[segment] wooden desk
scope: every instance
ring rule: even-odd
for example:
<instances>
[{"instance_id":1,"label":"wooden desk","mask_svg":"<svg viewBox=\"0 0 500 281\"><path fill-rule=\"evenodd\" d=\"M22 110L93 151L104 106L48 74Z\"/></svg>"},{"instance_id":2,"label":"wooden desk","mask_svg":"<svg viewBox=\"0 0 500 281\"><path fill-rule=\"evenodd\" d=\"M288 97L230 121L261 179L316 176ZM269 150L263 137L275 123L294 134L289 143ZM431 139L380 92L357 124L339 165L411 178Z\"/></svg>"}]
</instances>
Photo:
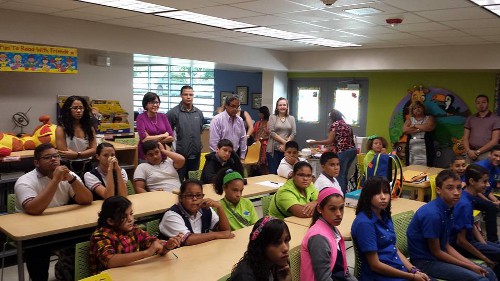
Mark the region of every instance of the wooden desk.
<instances>
[{"instance_id":1,"label":"wooden desk","mask_svg":"<svg viewBox=\"0 0 500 281\"><path fill-rule=\"evenodd\" d=\"M13 240L17 242L17 253L19 280L24 280L23 247L23 242L27 240L94 227L97 225L98 211L99 213L103 201L93 201L91 205L68 205L59 207L49 208L41 215L34 216L23 213L19 213L2 216L0 216L0 230ZM131 195L127 197L132 201L135 217L141 217L163 213L171 206L177 202L177 196L168 192L150 192L139 194Z\"/></svg>"},{"instance_id":2,"label":"wooden desk","mask_svg":"<svg viewBox=\"0 0 500 281\"><path fill-rule=\"evenodd\" d=\"M425 203L418 201L402 198L396 198L391 201L391 211L393 215L411 210L416 211L422 206L426 204ZM351 240L351 227L353 222L355 218L355 209L353 208L345 207L342 223L337 227L345 240ZM298 224L304 226L309 227L311 223L311 218L299 218L294 216L285 218L286 223L287 222Z\"/></svg>"},{"instance_id":3,"label":"wooden desk","mask_svg":"<svg viewBox=\"0 0 500 281\"><path fill-rule=\"evenodd\" d=\"M247 184L244 189L242 196L246 198L260 196L271 193L275 193L277 190L277 188L258 184L259 182L268 181L280 183L286 182L286 179L274 174L268 174L270 175L265 175L253 177L246 178L247 180ZM206 198L210 198L216 200L220 200L225 196L216 194L213 188L213 184L203 184L203 192Z\"/></svg>"},{"instance_id":4,"label":"wooden desk","mask_svg":"<svg viewBox=\"0 0 500 281\"><path fill-rule=\"evenodd\" d=\"M107 270L114 281L127 280L148 280L152 281L159 280L217 280L223 276L231 272L233 266L236 264L246 251L252 226L234 231L235 238L231 239L220 239L193 246L186 246L172 251L179 257L175 258L171 253L164 257L153 257L133 263L132 265ZM291 234L290 249L301 244L303 238L306 233L308 228L297 224L287 223Z\"/></svg>"},{"instance_id":5,"label":"wooden desk","mask_svg":"<svg viewBox=\"0 0 500 281\"><path fill-rule=\"evenodd\" d=\"M425 196L426 190L430 188L430 183L428 180L420 183L417 183L403 182L403 186L402 184L403 189L417 190L417 196L416 200L423 202L424 202L424 198ZM428 177L437 174L444 169L440 168L430 167L419 165L411 165L409 166L403 167L403 171L410 170L428 173Z\"/></svg>"}]
</instances>

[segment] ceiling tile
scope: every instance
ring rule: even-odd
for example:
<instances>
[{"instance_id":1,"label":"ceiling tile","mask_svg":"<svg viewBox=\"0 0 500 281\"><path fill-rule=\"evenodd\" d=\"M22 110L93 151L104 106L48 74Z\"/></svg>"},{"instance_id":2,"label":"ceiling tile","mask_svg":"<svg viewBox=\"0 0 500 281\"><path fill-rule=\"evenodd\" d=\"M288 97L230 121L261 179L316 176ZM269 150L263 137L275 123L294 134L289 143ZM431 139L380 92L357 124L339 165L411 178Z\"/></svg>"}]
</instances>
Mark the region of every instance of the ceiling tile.
<instances>
[{"instance_id":1,"label":"ceiling tile","mask_svg":"<svg viewBox=\"0 0 500 281\"><path fill-rule=\"evenodd\" d=\"M500 28L500 20L497 18L493 18L489 19L480 19L466 20L450 21L446 21L440 22L443 24L452 27L460 29L465 28L465 29L473 27L474 28L482 28L495 27Z\"/></svg>"},{"instance_id":2,"label":"ceiling tile","mask_svg":"<svg viewBox=\"0 0 500 281\"><path fill-rule=\"evenodd\" d=\"M100 22L108 24L123 26L135 28L142 28L152 26L154 25L144 23L136 22L125 19L108 19L106 20L100 21Z\"/></svg>"},{"instance_id":3,"label":"ceiling tile","mask_svg":"<svg viewBox=\"0 0 500 281\"><path fill-rule=\"evenodd\" d=\"M403 24L397 25L393 27L389 27L393 29L404 32L424 31L437 30L447 30L451 29L450 27L434 22L428 22L426 23L405 24Z\"/></svg>"},{"instance_id":4,"label":"ceiling tile","mask_svg":"<svg viewBox=\"0 0 500 281\"><path fill-rule=\"evenodd\" d=\"M17 0L14 2L18 2L32 5L48 7L55 8L61 10L66 10L79 8L91 6L92 4L75 1L61 0L42 0L44 1L36 0Z\"/></svg>"},{"instance_id":5,"label":"ceiling tile","mask_svg":"<svg viewBox=\"0 0 500 281\"><path fill-rule=\"evenodd\" d=\"M305 22L312 22L325 21L330 20L343 19L343 17L341 17L335 14L322 10L306 10L308 11L303 11L288 13L280 14L276 14L277 17L280 17L292 20L300 21Z\"/></svg>"},{"instance_id":6,"label":"ceiling tile","mask_svg":"<svg viewBox=\"0 0 500 281\"><path fill-rule=\"evenodd\" d=\"M95 14L85 13L73 10L66 10L59 12L53 13L50 15L57 16L71 18L84 20L93 21L100 21L105 20L110 18L105 16Z\"/></svg>"},{"instance_id":7,"label":"ceiling tile","mask_svg":"<svg viewBox=\"0 0 500 281\"><path fill-rule=\"evenodd\" d=\"M123 19L130 20L130 21L142 23L152 25L168 25L177 24L181 23L177 20L158 16L150 15L137 15L137 16L122 18Z\"/></svg>"},{"instance_id":8,"label":"ceiling tile","mask_svg":"<svg viewBox=\"0 0 500 281\"><path fill-rule=\"evenodd\" d=\"M425 18L416 15L412 13L400 13L398 14L389 14L366 16L362 18L362 20L368 22L379 25L387 25L386 20L386 19L391 18L399 18L403 20L403 24L409 24L418 23L429 22L429 20Z\"/></svg>"},{"instance_id":9,"label":"ceiling tile","mask_svg":"<svg viewBox=\"0 0 500 281\"><path fill-rule=\"evenodd\" d=\"M462 1L452 0L420 0L416 1L400 0L384 0L384 3L398 8L403 10L410 11L426 11L432 9L432 10L449 9L467 7L472 7L476 5L471 2L467 1L460 0Z\"/></svg>"},{"instance_id":10,"label":"ceiling tile","mask_svg":"<svg viewBox=\"0 0 500 281\"><path fill-rule=\"evenodd\" d=\"M138 12L129 11L121 9L97 5L93 5L88 7L76 9L73 11L77 11L81 12L94 14L99 15L106 16L110 18L119 18L136 16L142 14Z\"/></svg>"},{"instance_id":11,"label":"ceiling tile","mask_svg":"<svg viewBox=\"0 0 500 281\"><path fill-rule=\"evenodd\" d=\"M379 34L392 33L396 33L398 32L393 29L380 26L373 26L373 27L357 29L352 29L354 30L348 29L342 29L343 31L352 32L361 35L368 35Z\"/></svg>"},{"instance_id":12,"label":"ceiling tile","mask_svg":"<svg viewBox=\"0 0 500 281\"><path fill-rule=\"evenodd\" d=\"M489 42L481 38L475 37L464 37L460 38L456 37L450 37L448 38L436 38L433 40L440 42L448 44L458 45L477 44L485 44L489 43Z\"/></svg>"},{"instance_id":13,"label":"ceiling tile","mask_svg":"<svg viewBox=\"0 0 500 281\"><path fill-rule=\"evenodd\" d=\"M253 11L258 12L265 14L274 14L292 12L307 10L310 10L310 8L291 2L284 0L257 0L255 1L246 2L242 3L234 4L232 6Z\"/></svg>"},{"instance_id":14,"label":"ceiling tile","mask_svg":"<svg viewBox=\"0 0 500 281\"><path fill-rule=\"evenodd\" d=\"M248 36L248 34L246 33L238 32L230 30L220 30L216 31L213 31L205 32L206 34L210 34L216 37L241 37Z\"/></svg>"},{"instance_id":15,"label":"ceiling tile","mask_svg":"<svg viewBox=\"0 0 500 281\"><path fill-rule=\"evenodd\" d=\"M190 31L188 31L170 26L152 26L154 27L149 27L143 28L147 30L162 32L164 33L168 33L179 34L188 32Z\"/></svg>"},{"instance_id":16,"label":"ceiling tile","mask_svg":"<svg viewBox=\"0 0 500 281\"><path fill-rule=\"evenodd\" d=\"M61 9L47 6L43 6L26 3L24 3L13 1L10 1L0 4L0 9L16 10L17 11L30 12L34 13L47 14L57 12L63 10Z\"/></svg>"},{"instance_id":17,"label":"ceiling tile","mask_svg":"<svg viewBox=\"0 0 500 281\"><path fill-rule=\"evenodd\" d=\"M469 34L477 36L491 36L496 35L500 37L500 28L475 28L473 29L463 29L463 31Z\"/></svg>"},{"instance_id":18,"label":"ceiling tile","mask_svg":"<svg viewBox=\"0 0 500 281\"><path fill-rule=\"evenodd\" d=\"M444 30L442 31L426 31L412 32L414 35L426 38L434 39L438 38L442 38L447 37L445 38L452 37L462 37L464 38L469 36L471 36L461 31L455 30Z\"/></svg>"},{"instance_id":19,"label":"ceiling tile","mask_svg":"<svg viewBox=\"0 0 500 281\"><path fill-rule=\"evenodd\" d=\"M378 34L374 37L372 38L375 38L379 40L397 40L401 39L408 40L417 40L420 38L417 36L412 34L399 32L401 33L383 34Z\"/></svg>"},{"instance_id":20,"label":"ceiling tile","mask_svg":"<svg viewBox=\"0 0 500 281\"><path fill-rule=\"evenodd\" d=\"M229 19L233 19L250 17L263 15L260 13L254 12L247 10L242 9L225 5L226 6L218 6L195 9L190 10L190 11L202 14Z\"/></svg>"},{"instance_id":21,"label":"ceiling tile","mask_svg":"<svg viewBox=\"0 0 500 281\"><path fill-rule=\"evenodd\" d=\"M165 6L175 8L181 10L186 10L207 7L220 5L221 4L213 1L203 0L147 0L147 2L148 2Z\"/></svg>"},{"instance_id":22,"label":"ceiling tile","mask_svg":"<svg viewBox=\"0 0 500 281\"><path fill-rule=\"evenodd\" d=\"M219 37L221 38L217 38L217 41L223 42L234 43L245 43L249 42L248 40L244 40L239 37Z\"/></svg>"},{"instance_id":23,"label":"ceiling tile","mask_svg":"<svg viewBox=\"0 0 500 281\"><path fill-rule=\"evenodd\" d=\"M216 38L220 38L220 36L216 36L216 35L205 32L188 32L186 33L182 33L183 36L196 37L201 38L212 39Z\"/></svg>"},{"instance_id":24,"label":"ceiling tile","mask_svg":"<svg viewBox=\"0 0 500 281\"><path fill-rule=\"evenodd\" d=\"M500 43L500 36L480 36L482 39L492 42L496 43Z\"/></svg>"},{"instance_id":25,"label":"ceiling tile","mask_svg":"<svg viewBox=\"0 0 500 281\"><path fill-rule=\"evenodd\" d=\"M365 1L369 3L363 4L361 4L347 7L334 5L330 7L327 7L326 10L337 14L346 17L362 18L366 16L357 16L350 13L345 12L344 10L348 9L361 8L367 8L369 7L374 8L381 11L382 12L374 15L382 15L399 13L403 13L406 11L385 4L381 2L375 2ZM371 15L366 15L369 16Z\"/></svg>"},{"instance_id":26,"label":"ceiling tile","mask_svg":"<svg viewBox=\"0 0 500 281\"><path fill-rule=\"evenodd\" d=\"M488 19L495 18L496 16L478 6L474 7L466 8L461 8L442 10L434 10L428 11L416 12L416 14L429 19L436 21L450 21L454 20L475 19Z\"/></svg>"},{"instance_id":27,"label":"ceiling tile","mask_svg":"<svg viewBox=\"0 0 500 281\"><path fill-rule=\"evenodd\" d=\"M179 23L180 24L170 25L172 27L181 29L193 32L198 32L213 31L217 31L222 29L199 24L183 22L182 21L178 21Z\"/></svg>"},{"instance_id":28,"label":"ceiling tile","mask_svg":"<svg viewBox=\"0 0 500 281\"><path fill-rule=\"evenodd\" d=\"M329 29L321 26L320 26L303 23L297 23L295 24L277 25L272 27L272 28L284 31L295 32L300 32L305 33L303 32L320 31L324 31Z\"/></svg>"},{"instance_id":29,"label":"ceiling tile","mask_svg":"<svg viewBox=\"0 0 500 281\"><path fill-rule=\"evenodd\" d=\"M238 21L261 26L269 26L285 24L292 24L297 22L290 20L282 18L272 15L265 15L263 16L251 17L238 19Z\"/></svg>"},{"instance_id":30,"label":"ceiling tile","mask_svg":"<svg viewBox=\"0 0 500 281\"><path fill-rule=\"evenodd\" d=\"M376 27L375 25L370 23L359 21L355 19L343 19L341 20L332 20L328 21L316 22L313 24L320 26L333 29L342 29L353 30L371 28Z\"/></svg>"}]
</instances>

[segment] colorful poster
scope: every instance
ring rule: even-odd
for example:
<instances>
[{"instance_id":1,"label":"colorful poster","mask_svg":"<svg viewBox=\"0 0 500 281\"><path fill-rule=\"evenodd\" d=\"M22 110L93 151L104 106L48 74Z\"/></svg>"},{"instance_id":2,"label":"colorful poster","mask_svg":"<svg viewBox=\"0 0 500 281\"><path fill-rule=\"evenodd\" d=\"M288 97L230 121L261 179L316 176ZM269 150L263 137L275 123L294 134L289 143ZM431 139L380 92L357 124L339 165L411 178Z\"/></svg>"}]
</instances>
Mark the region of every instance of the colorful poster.
<instances>
[{"instance_id":1,"label":"colorful poster","mask_svg":"<svg viewBox=\"0 0 500 281\"><path fill-rule=\"evenodd\" d=\"M77 49L73 48L42 46L19 44L0 43L0 71L21 72L36 72L47 73L70 74L75 74L78 72Z\"/></svg>"}]
</instances>

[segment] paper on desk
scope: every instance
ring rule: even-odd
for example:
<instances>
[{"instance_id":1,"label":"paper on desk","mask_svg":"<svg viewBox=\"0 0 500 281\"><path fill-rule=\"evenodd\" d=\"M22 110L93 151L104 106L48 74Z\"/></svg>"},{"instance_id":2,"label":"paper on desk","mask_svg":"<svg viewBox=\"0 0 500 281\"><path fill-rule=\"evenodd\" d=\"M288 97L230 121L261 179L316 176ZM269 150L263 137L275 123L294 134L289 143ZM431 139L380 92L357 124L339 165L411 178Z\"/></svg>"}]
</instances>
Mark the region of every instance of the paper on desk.
<instances>
[{"instance_id":1,"label":"paper on desk","mask_svg":"<svg viewBox=\"0 0 500 281\"><path fill-rule=\"evenodd\" d=\"M277 188L281 187L284 183L275 182L271 181L264 181L262 182L258 182L257 184L270 187Z\"/></svg>"},{"instance_id":2,"label":"paper on desk","mask_svg":"<svg viewBox=\"0 0 500 281\"><path fill-rule=\"evenodd\" d=\"M425 180L427 173L421 171L407 170L405 171L403 171L403 177L405 182L419 182L423 179Z\"/></svg>"}]
</instances>

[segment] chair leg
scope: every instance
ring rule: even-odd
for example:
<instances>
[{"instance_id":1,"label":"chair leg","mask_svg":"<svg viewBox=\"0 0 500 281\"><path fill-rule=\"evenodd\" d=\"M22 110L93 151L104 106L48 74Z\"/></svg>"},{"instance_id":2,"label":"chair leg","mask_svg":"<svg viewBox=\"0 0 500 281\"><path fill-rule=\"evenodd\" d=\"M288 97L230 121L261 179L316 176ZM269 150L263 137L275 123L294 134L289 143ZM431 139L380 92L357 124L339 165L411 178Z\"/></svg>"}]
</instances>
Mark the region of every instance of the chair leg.
<instances>
[{"instance_id":1,"label":"chair leg","mask_svg":"<svg viewBox=\"0 0 500 281\"><path fill-rule=\"evenodd\" d=\"M5 257L6 246L8 242L7 240L6 242L4 242L2 251L3 257L2 255L1 276L0 280L3 281L4 273Z\"/></svg>"}]
</instances>

